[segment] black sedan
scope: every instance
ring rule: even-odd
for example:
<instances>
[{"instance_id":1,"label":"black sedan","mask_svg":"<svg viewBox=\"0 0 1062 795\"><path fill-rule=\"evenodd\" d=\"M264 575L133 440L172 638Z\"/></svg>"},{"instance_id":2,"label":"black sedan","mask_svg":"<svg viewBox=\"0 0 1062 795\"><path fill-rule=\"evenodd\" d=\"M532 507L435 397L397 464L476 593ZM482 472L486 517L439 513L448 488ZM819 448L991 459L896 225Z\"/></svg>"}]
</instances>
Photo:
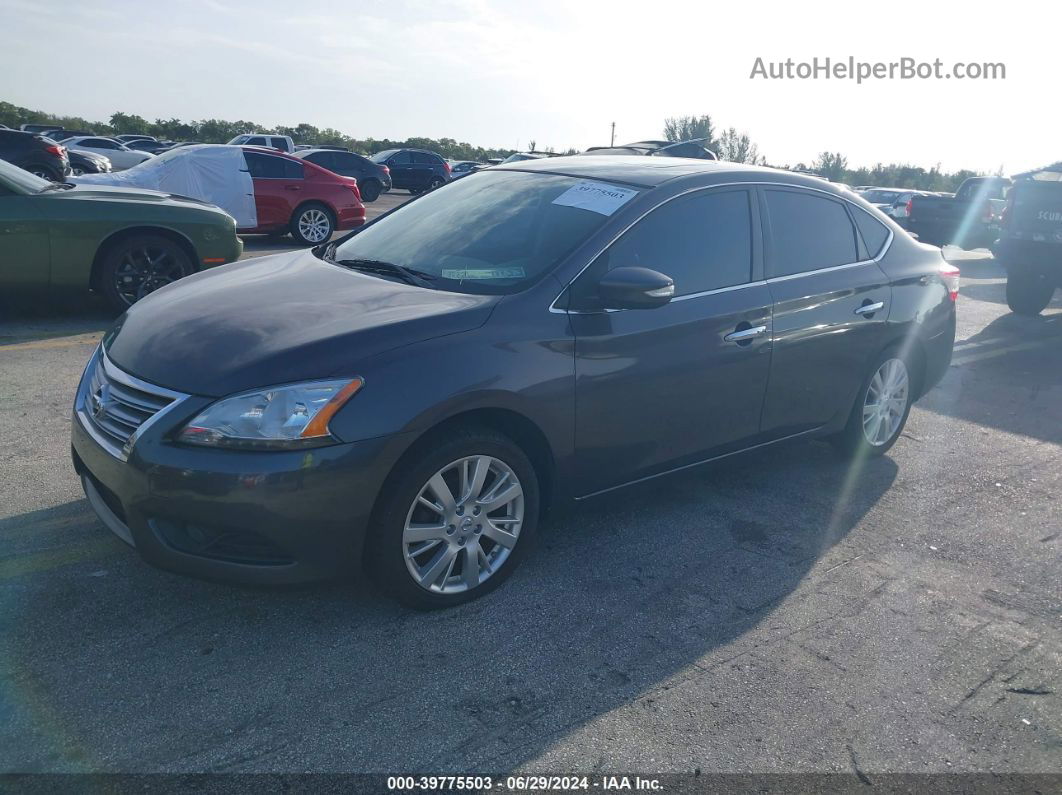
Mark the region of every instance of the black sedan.
<instances>
[{"instance_id":1,"label":"black sedan","mask_svg":"<svg viewBox=\"0 0 1062 795\"><path fill-rule=\"evenodd\" d=\"M349 151L325 148L316 148L293 152L293 156L313 163L341 175L351 177L357 180L361 199L365 202L375 202L381 194L390 190L392 186L389 168L361 155Z\"/></svg>"},{"instance_id":2,"label":"black sedan","mask_svg":"<svg viewBox=\"0 0 1062 795\"><path fill-rule=\"evenodd\" d=\"M403 601L421 607L448 606L485 593L504 581L528 551L544 508L555 501L583 498L757 447L799 437L827 437L851 457L881 455L897 442L912 404L938 381L951 361L959 271L854 194L799 174L712 161L601 156L528 161L485 170L407 203L333 244L233 264L188 277L137 302L111 329L89 363L77 393L73 426L74 465L100 518L152 563L189 574L262 583L293 582L363 568Z\"/></svg>"}]
</instances>

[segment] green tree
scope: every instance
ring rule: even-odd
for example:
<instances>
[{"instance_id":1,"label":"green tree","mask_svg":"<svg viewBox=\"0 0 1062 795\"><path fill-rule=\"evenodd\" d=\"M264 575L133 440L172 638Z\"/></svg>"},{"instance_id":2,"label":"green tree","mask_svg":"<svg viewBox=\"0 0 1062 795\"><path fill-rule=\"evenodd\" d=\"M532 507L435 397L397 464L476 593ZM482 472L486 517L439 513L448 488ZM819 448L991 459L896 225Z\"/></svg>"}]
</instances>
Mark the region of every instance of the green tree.
<instances>
[{"instance_id":1,"label":"green tree","mask_svg":"<svg viewBox=\"0 0 1062 795\"><path fill-rule=\"evenodd\" d=\"M737 163L745 163L759 166L765 162L765 158L760 155L757 145L751 141L748 135L743 133L739 134L735 128L731 127L723 132L716 143L716 154L722 160Z\"/></svg>"},{"instance_id":2,"label":"green tree","mask_svg":"<svg viewBox=\"0 0 1062 795\"><path fill-rule=\"evenodd\" d=\"M673 142L697 139L704 139L703 145L707 148L715 150L716 146L715 131L710 115L688 116L670 117L665 120L663 133L666 139Z\"/></svg>"},{"instance_id":3,"label":"green tree","mask_svg":"<svg viewBox=\"0 0 1062 795\"><path fill-rule=\"evenodd\" d=\"M847 169L847 159L841 153L832 153L823 151L819 156L811 165L811 170L819 174L830 181L844 181Z\"/></svg>"},{"instance_id":4,"label":"green tree","mask_svg":"<svg viewBox=\"0 0 1062 795\"><path fill-rule=\"evenodd\" d=\"M149 134L150 124L146 119L137 115L117 111L110 116L110 126L116 134Z\"/></svg>"}]
</instances>

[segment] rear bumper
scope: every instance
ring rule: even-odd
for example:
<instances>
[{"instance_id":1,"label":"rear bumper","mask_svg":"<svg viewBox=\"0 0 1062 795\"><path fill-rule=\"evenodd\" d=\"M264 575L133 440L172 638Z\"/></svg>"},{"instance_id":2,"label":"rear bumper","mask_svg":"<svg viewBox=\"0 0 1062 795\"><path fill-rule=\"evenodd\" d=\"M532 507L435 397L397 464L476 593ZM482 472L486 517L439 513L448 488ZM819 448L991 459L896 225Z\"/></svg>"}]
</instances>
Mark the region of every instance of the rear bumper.
<instances>
[{"instance_id":1,"label":"rear bumper","mask_svg":"<svg viewBox=\"0 0 1062 795\"><path fill-rule=\"evenodd\" d=\"M349 230L363 225L366 221L366 213L364 205L355 207L341 208L337 214L337 229L342 230Z\"/></svg>"},{"instance_id":2,"label":"rear bumper","mask_svg":"<svg viewBox=\"0 0 1062 795\"><path fill-rule=\"evenodd\" d=\"M923 348L926 357L924 377L919 394L919 398L936 386L946 373L951 363L956 333L956 313L953 309L947 322L943 323L945 327L934 336L923 340Z\"/></svg>"},{"instance_id":3,"label":"rear bumper","mask_svg":"<svg viewBox=\"0 0 1062 795\"><path fill-rule=\"evenodd\" d=\"M72 419L72 458L89 500L102 522L154 566L197 577L253 584L286 584L324 579L357 570L374 501L399 453L402 437L388 437L303 451L260 453L188 448L166 442L163 430L153 427L138 440L125 462L104 449L89 432L77 410Z\"/></svg>"}]
</instances>

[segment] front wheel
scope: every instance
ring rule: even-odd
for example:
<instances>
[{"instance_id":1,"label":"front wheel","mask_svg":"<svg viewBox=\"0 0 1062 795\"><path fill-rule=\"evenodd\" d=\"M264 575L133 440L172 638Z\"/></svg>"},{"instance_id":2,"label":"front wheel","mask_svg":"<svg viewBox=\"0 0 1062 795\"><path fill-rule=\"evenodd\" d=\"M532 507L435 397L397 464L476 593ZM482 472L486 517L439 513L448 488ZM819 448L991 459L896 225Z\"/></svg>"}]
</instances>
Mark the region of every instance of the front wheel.
<instances>
[{"instance_id":1,"label":"front wheel","mask_svg":"<svg viewBox=\"0 0 1062 795\"><path fill-rule=\"evenodd\" d=\"M908 362L897 351L891 350L877 357L861 387L845 429L832 440L844 454L859 457L879 456L888 451L900 436L908 418L914 394L914 386Z\"/></svg>"},{"instance_id":2,"label":"front wheel","mask_svg":"<svg viewBox=\"0 0 1062 795\"><path fill-rule=\"evenodd\" d=\"M535 470L526 455L511 439L488 429L465 428L431 440L397 466L375 515L368 558L373 576L384 589L409 606L424 609L449 607L482 596L500 585L513 571L530 546L537 524L539 509L539 489Z\"/></svg>"},{"instance_id":3,"label":"front wheel","mask_svg":"<svg viewBox=\"0 0 1062 795\"><path fill-rule=\"evenodd\" d=\"M1055 287L1045 274L1030 270L1014 268L1008 272L1006 287L1006 297L1008 306L1015 314L1030 316L1036 316L1045 309L1050 302L1054 292Z\"/></svg>"},{"instance_id":4,"label":"front wheel","mask_svg":"<svg viewBox=\"0 0 1062 795\"><path fill-rule=\"evenodd\" d=\"M308 204L297 209L290 222L290 231L293 238L300 243L312 246L320 244L330 239L335 230L335 222L330 211L321 204Z\"/></svg>"},{"instance_id":5,"label":"front wheel","mask_svg":"<svg viewBox=\"0 0 1062 795\"><path fill-rule=\"evenodd\" d=\"M182 247L172 240L157 235L147 235L129 238L110 247L104 254L99 279L100 290L113 309L123 311L146 295L193 272L193 263Z\"/></svg>"}]
</instances>

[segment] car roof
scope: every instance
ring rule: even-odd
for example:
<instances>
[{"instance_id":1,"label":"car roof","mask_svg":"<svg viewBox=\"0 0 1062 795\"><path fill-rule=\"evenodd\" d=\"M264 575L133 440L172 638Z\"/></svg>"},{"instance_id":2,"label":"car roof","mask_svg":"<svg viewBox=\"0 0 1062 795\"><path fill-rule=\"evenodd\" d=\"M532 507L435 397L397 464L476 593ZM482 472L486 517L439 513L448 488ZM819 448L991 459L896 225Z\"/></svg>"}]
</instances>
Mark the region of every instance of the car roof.
<instances>
[{"instance_id":1,"label":"car roof","mask_svg":"<svg viewBox=\"0 0 1062 795\"><path fill-rule=\"evenodd\" d=\"M554 174L630 184L640 187L655 187L674 179L697 175L716 177L712 182L725 182L729 179L738 178L748 182L765 181L814 188L822 191L828 187L838 194L851 193L819 178L807 176L788 171L752 165L691 158L601 155L596 157L569 156L522 161L493 166L490 170L519 171Z\"/></svg>"},{"instance_id":2,"label":"car roof","mask_svg":"<svg viewBox=\"0 0 1062 795\"><path fill-rule=\"evenodd\" d=\"M289 154L294 157L302 158L308 155L316 153L327 153L352 154L365 159L365 156L345 150L322 148L312 148L310 149L299 150Z\"/></svg>"}]
</instances>

